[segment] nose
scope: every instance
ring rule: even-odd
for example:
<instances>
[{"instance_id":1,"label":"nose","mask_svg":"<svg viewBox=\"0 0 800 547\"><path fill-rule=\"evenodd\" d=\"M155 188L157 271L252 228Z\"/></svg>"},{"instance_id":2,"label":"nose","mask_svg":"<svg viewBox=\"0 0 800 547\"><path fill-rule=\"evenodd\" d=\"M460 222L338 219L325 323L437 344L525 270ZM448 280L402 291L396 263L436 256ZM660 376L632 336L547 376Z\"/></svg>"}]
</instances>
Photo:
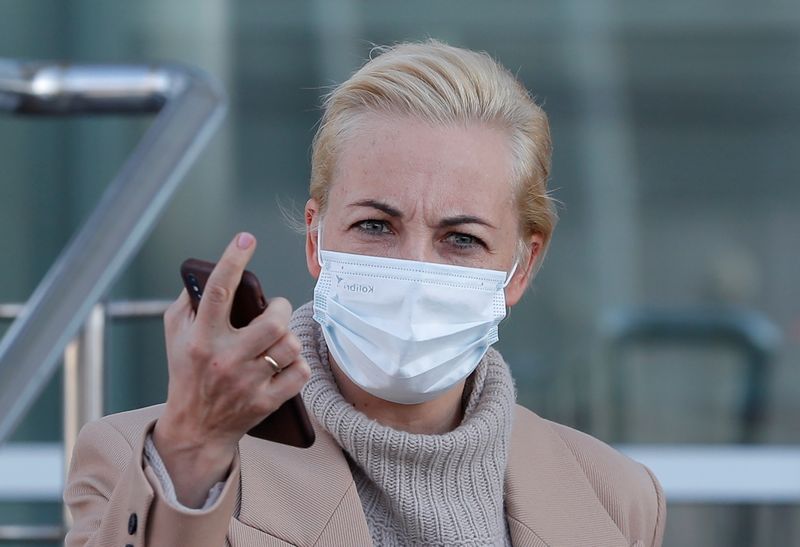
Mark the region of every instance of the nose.
<instances>
[{"instance_id":1,"label":"nose","mask_svg":"<svg viewBox=\"0 0 800 547\"><path fill-rule=\"evenodd\" d=\"M400 247L397 251L397 258L425 262L442 262L441 258L437 255L435 251L431 234L421 231L413 230L415 231L407 231L401 239Z\"/></svg>"}]
</instances>

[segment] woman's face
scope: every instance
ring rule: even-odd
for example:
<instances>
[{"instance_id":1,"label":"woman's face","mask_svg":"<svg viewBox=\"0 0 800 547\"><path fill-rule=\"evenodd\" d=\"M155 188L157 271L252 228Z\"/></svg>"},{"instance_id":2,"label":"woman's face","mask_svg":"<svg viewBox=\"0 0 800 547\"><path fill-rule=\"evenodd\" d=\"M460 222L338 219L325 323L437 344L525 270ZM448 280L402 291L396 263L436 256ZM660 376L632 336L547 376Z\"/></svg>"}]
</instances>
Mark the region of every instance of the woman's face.
<instances>
[{"instance_id":1,"label":"woman's face","mask_svg":"<svg viewBox=\"0 0 800 547\"><path fill-rule=\"evenodd\" d=\"M519 236L518 212L511 186L512 158L507 135L499 130L483 125L440 127L408 118L388 118L374 115L366 117L341 148L329 192L327 208L323 220L323 249L351 253L508 271L513 267ZM514 305L522 296L542 241L538 234L525 241L533 252L523 258L506 290L507 305ZM309 271L316 278L321 270L317 260L317 234L315 230L307 233L306 253ZM319 218L319 204L312 198L305 207L306 224L311 227Z\"/></svg>"}]
</instances>

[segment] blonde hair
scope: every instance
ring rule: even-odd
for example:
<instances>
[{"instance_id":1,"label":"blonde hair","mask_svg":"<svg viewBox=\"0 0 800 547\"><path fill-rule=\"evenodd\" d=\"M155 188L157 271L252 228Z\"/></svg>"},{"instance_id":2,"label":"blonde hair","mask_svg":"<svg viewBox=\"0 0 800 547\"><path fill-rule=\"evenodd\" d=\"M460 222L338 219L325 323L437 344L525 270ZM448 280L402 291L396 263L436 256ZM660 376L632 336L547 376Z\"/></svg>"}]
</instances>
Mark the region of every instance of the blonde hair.
<instances>
[{"instance_id":1,"label":"blonde hair","mask_svg":"<svg viewBox=\"0 0 800 547\"><path fill-rule=\"evenodd\" d=\"M524 240L537 233L544 241L539 257L541 262L557 220L553 201L546 191L551 162L551 141L547 116L515 77L487 54L454 47L435 40L419 43L405 43L374 49L378 54L325 97L322 120L313 141L310 194L318 203L322 214L326 208L329 188L335 169L338 149L364 114L372 113L413 117L433 124L450 125L458 123L481 122L509 131L513 161L513 187L519 211L521 246L528 247Z\"/></svg>"}]
</instances>

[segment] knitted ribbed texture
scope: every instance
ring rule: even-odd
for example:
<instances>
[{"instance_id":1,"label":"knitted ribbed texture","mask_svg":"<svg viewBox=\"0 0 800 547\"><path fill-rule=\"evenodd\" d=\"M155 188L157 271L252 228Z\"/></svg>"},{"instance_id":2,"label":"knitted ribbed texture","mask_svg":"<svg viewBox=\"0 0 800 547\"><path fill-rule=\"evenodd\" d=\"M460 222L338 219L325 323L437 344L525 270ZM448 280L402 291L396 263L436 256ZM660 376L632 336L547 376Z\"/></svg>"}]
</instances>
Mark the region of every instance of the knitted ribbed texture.
<instances>
[{"instance_id":1,"label":"knitted ribbed texture","mask_svg":"<svg viewBox=\"0 0 800 547\"><path fill-rule=\"evenodd\" d=\"M508 454L515 395L513 383L508 367L497 352L490 349L477 367L461 425L451 432L441 435L412 434L383 426L356 410L341 396L329 367L327 347L321 330L313 318L312 304L306 304L295 312L290 327L302 342L304 355L311 367L312 375L303 392L304 402L316 419L342 446L349 459L368 525L375 545L481 546L490 545L510 545L503 502L503 486Z\"/></svg>"},{"instance_id":2,"label":"knitted ribbed texture","mask_svg":"<svg viewBox=\"0 0 800 547\"><path fill-rule=\"evenodd\" d=\"M199 513L211 507L217 500L221 494L225 485L224 481L218 482L210 488L205 503L199 508L190 508L184 505L178 500L174 485L166 467L158 452L152 439L152 434L149 433L145 439L144 450L144 457L145 461L152 469L162 488L166 501L174 507L189 512L195 511Z\"/></svg>"}]
</instances>

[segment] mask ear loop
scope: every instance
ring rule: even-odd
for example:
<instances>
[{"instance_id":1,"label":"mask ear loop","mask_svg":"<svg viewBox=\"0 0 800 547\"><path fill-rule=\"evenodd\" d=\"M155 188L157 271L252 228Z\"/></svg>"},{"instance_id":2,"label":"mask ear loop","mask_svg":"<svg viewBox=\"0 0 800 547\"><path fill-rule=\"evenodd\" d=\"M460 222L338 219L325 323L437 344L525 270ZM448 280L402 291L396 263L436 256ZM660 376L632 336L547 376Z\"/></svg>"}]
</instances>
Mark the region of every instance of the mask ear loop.
<instances>
[{"instance_id":1,"label":"mask ear loop","mask_svg":"<svg viewBox=\"0 0 800 547\"><path fill-rule=\"evenodd\" d=\"M318 238L316 252L318 263L321 268L323 266L321 257L322 237L322 223L320 219L317 229L318 234Z\"/></svg>"},{"instance_id":2,"label":"mask ear loop","mask_svg":"<svg viewBox=\"0 0 800 547\"><path fill-rule=\"evenodd\" d=\"M506 279L501 288L504 289L507 287L514 275L517 269L519 264L518 258L514 263L511 270L508 274ZM505 317L510 316L511 308L510 306L506 305L506 313Z\"/></svg>"},{"instance_id":3,"label":"mask ear loop","mask_svg":"<svg viewBox=\"0 0 800 547\"><path fill-rule=\"evenodd\" d=\"M519 264L519 260L517 259L514 263L511 270L507 275L507 277L503 284L501 288L505 289L508 285L513 277L517 269Z\"/></svg>"}]
</instances>

